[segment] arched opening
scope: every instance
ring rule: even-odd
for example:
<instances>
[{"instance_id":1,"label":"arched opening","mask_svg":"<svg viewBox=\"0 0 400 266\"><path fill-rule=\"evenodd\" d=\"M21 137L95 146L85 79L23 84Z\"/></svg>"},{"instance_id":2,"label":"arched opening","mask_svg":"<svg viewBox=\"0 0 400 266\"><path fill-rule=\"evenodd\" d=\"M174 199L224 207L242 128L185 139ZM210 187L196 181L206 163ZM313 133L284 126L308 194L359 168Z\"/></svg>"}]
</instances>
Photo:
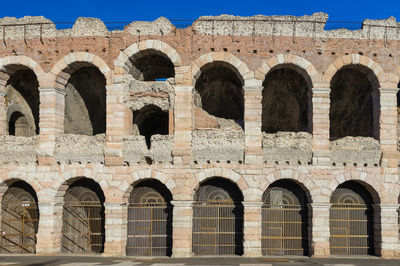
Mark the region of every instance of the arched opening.
<instances>
[{"instance_id":1,"label":"arched opening","mask_svg":"<svg viewBox=\"0 0 400 266\"><path fill-rule=\"evenodd\" d=\"M21 181L15 182L7 189L2 198L1 229L0 253L35 253L36 249L36 236L38 229L39 216L37 196L35 192L31 186L25 182Z\"/></svg>"},{"instance_id":2,"label":"arched opening","mask_svg":"<svg viewBox=\"0 0 400 266\"><path fill-rule=\"evenodd\" d=\"M141 181L135 186L129 196L128 219L128 236L127 241L126 254L132 256L171 256L172 252L172 208L171 204L172 196L169 190L162 183L157 180L151 179Z\"/></svg>"},{"instance_id":3,"label":"arched opening","mask_svg":"<svg viewBox=\"0 0 400 266\"><path fill-rule=\"evenodd\" d=\"M270 185L263 195L262 218L262 255L299 255L297 256L309 255L309 230L311 222L308 214L308 210L307 206L310 202L310 197L300 185L291 180L283 179L285 180L279 180Z\"/></svg>"},{"instance_id":4,"label":"arched opening","mask_svg":"<svg viewBox=\"0 0 400 266\"><path fill-rule=\"evenodd\" d=\"M195 194L193 210L193 229L192 244L193 252L197 255L243 255L243 205L242 207L243 196L237 185L225 179L219 177L215 177L201 183Z\"/></svg>"},{"instance_id":5,"label":"arched opening","mask_svg":"<svg viewBox=\"0 0 400 266\"><path fill-rule=\"evenodd\" d=\"M162 110L158 106L152 105L148 105L133 113L133 131L139 131L139 134L145 137L147 147L150 148L151 144L151 137L156 134L165 135L169 135L169 113Z\"/></svg>"},{"instance_id":6,"label":"arched opening","mask_svg":"<svg viewBox=\"0 0 400 266\"><path fill-rule=\"evenodd\" d=\"M341 68L333 77L330 86L331 90L330 97L330 139L334 140L348 136L372 137L379 140L379 115L380 109L379 104L378 80L372 71L364 66L356 65L352 65Z\"/></svg>"},{"instance_id":7,"label":"arched opening","mask_svg":"<svg viewBox=\"0 0 400 266\"><path fill-rule=\"evenodd\" d=\"M195 84L194 99L195 106L204 110L210 115L220 118L233 120L243 128L244 124L244 104L243 81L240 75L231 65L223 62L215 62L206 65L201 68L201 73Z\"/></svg>"},{"instance_id":8,"label":"arched opening","mask_svg":"<svg viewBox=\"0 0 400 266\"><path fill-rule=\"evenodd\" d=\"M175 76L174 66L170 59L164 54L155 50L150 49L140 52L140 57L131 58L132 66L129 72L136 80L145 81L151 81L164 80L171 77Z\"/></svg>"},{"instance_id":9,"label":"arched opening","mask_svg":"<svg viewBox=\"0 0 400 266\"><path fill-rule=\"evenodd\" d=\"M305 71L299 68L289 64L285 64L274 68L267 74L263 83L262 116L262 131L269 133L275 133L280 131L301 132L299 131L311 132L311 112L311 80Z\"/></svg>"},{"instance_id":10,"label":"arched opening","mask_svg":"<svg viewBox=\"0 0 400 266\"><path fill-rule=\"evenodd\" d=\"M16 114L13 117L9 116L8 118L9 134L19 136L31 136L39 134L39 84L36 75L32 70L19 66L6 66L6 72L11 73L6 88L6 105L7 109L11 107L19 111L20 115ZM21 133L20 135L16 135L15 130L15 126L23 126L23 128L18 128L18 134ZM16 125L15 123L18 118L20 124ZM10 125L12 130L10 132Z\"/></svg>"},{"instance_id":11,"label":"arched opening","mask_svg":"<svg viewBox=\"0 0 400 266\"><path fill-rule=\"evenodd\" d=\"M93 180L84 178L76 181L70 185L66 192L64 197L63 216L63 225L62 229L61 250L64 253L102 253L104 249L105 233L104 223L105 219L104 206L104 195L99 185L95 182Z\"/></svg>"},{"instance_id":12,"label":"arched opening","mask_svg":"<svg viewBox=\"0 0 400 266\"><path fill-rule=\"evenodd\" d=\"M71 67L71 71L74 71L71 75L66 85L65 108L64 131L67 134L93 135L105 133L106 127L106 80L104 76L97 67L83 65L85 66L75 70Z\"/></svg>"},{"instance_id":13,"label":"arched opening","mask_svg":"<svg viewBox=\"0 0 400 266\"><path fill-rule=\"evenodd\" d=\"M330 212L330 253L333 255L375 255L375 239L377 236L377 232L374 232L374 220L375 216L373 207L374 201L370 193L361 183L354 181L347 181L337 187L331 196L330 203L331 203Z\"/></svg>"},{"instance_id":14,"label":"arched opening","mask_svg":"<svg viewBox=\"0 0 400 266\"><path fill-rule=\"evenodd\" d=\"M16 111L11 114L9 121L8 127L9 131L9 135L18 136L30 136L32 135L31 130L31 128L25 116L20 112Z\"/></svg>"}]
</instances>

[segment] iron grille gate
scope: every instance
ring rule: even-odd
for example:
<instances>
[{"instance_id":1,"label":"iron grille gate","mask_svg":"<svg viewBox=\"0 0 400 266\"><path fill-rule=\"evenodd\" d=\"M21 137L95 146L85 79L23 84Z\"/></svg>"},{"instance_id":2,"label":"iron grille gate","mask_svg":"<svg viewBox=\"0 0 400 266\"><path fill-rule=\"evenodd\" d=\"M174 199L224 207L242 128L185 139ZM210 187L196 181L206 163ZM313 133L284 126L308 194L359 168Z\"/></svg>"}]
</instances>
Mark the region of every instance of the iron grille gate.
<instances>
[{"instance_id":1,"label":"iron grille gate","mask_svg":"<svg viewBox=\"0 0 400 266\"><path fill-rule=\"evenodd\" d=\"M262 249L263 255L304 255L304 232L303 232L305 224L302 220L305 210L304 211L300 205L264 205L262 209Z\"/></svg>"},{"instance_id":2,"label":"iron grille gate","mask_svg":"<svg viewBox=\"0 0 400 266\"><path fill-rule=\"evenodd\" d=\"M172 207L165 205L158 205L148 206L140 204L128 206L128 230L127 251L127 255L136 256L169 256L171 243L171 230L169 230L168 225L171 219Z\"/></svg>"},{"instance_id":3,"label":"iron grille gate","mask_svg":"<svg viewBox=\"0 0 400 266\"><path fill-rule=\"evenodd\" d=\"M193 210L192 250L196 254L206 254L243 255L243 207L241 203L243 197L239 189L223 179L218 178L214 178L203 183L196 192Z\"/></svg>"},{"instance_id":4,"label":"iron grille gate","mask_svg":"<svg viewBox=\"0 0 400 266\"><path fill-rule=\"evenodd\" d=\"M282 180L271 185L265 192L263 196L262 219L262 255L307 255L308 251L308 239L307 235L308 219L307 210L305 206L305 202L306 196L303 190L296 184L290 181Z\"/></svg>"},{"instance_id":5,"label":"iron grille gate","mask_svg":"<svg viewBox=\"0 0 400 266\"><path fill-rule=\"evenodd\" d=\"M62 246L61 251L67 253L100 253L103 251L104 243L104 207L95 192L86 187L78 186L68 188L65 199L63 210Z\"/></svg>"},{"instance_id":6,"label":"iron grille gate","mask_svg":"<svg viewBox=\"0 0 400 266\"><path fill-rule=\"evenodd\" d=\"M241 230L242 218L239 214L243 212L242 207L234 205L233 203L225 203L221 202L211 203L208 202L202 203L197 202L194 206L193 231L193 250L195 254L238 254L242 244L242 234Z\"/></svg>"},{"instance_id":7,"label":"iron grille gate","mask_svg":"<svg viewBox=\"0 0 400 266\"><path fill-rule=\"evenodd\" d=\"M338 188L333 194L331 201L332 204L330 210L330 251L332 255L366 255L373 254L373 209L366 203L362 197L352 190L344 188Z\"/></svg>"},{"instance_id":8,"label":"iron grille gate","mask_svg":"<svg viewBox=\"0 0 400 266\"><path fill-rule=\"evenodd\" d=\"M330 213L330 230L331 234L330 241L330 249L332 255L366 255L370 254L372 238L370 234L370 229L373 223L368 218L371 214L372 210L364 204L336 204L331 206Z\"/></svg>"},{"instance_id":9,"label":"iron grille gate","mask_svg":"<svg viewBox=\"0 0 400 266\"><path fill-rule=\"evenodd\" d=\"M37 203L30 193L19 187L10 187L3 196L2 213L1 234L0 253L35 253L36 243L36 235L38 228L38 219L39 215L38 210Z\"/></svg>"},{"instance_id":10,"label":"iron grille gate","mask_svg":"<svg viewBox=\"0 0 400 266\"><path fill-rule=\"evenodd\" d=\"M151 181L146 181L135 187L131 193L129 201L128 214L128 232L126 254L133 256L170 256L172 252L172 207L169 203L169 198L171 198L165 188ZM158 187L154 189L152 186Z\"/></svg>"}]
</instances>

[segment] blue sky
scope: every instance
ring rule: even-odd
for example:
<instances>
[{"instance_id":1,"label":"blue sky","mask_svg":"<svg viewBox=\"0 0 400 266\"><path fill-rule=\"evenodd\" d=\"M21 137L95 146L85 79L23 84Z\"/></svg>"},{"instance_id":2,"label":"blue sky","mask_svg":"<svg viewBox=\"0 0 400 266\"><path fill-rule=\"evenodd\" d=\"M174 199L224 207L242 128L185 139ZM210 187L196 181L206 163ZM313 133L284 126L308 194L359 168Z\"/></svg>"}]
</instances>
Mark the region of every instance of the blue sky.
<instances>
[{"instance_id":1,"label":"blue sky","mask_svg":"<svg viewBox=\"0 0 400 266\"><path fill-rule=\"evenodd\" d=\"M0 10L0 17L8 16L17 17L28 15L42 15L54 21L62 21L73 22L80 16L97 17L105 21L127 22L137 20L153 20L160 16L164 16L170 19L195 19L202 15L208 15L229 14L246 16L259 14L272 15L302 15L320 11L327 12L330 16L329 20L340 21L352 21L361 22L364 18L377 19L383 19L394 15L400 22L400 0L383 0L379 1L365 0L338 0L334 1L328 0L296 0L276 0L272 1L268 0L261 1L243 0L239 1L233 0L214 1L210 0L163 1L155 0L140 1L132 0L99 0L95 1L77 0L60 1L56 0L21 0L9 1L3 0Z\"/></svg>"}]
</instances>

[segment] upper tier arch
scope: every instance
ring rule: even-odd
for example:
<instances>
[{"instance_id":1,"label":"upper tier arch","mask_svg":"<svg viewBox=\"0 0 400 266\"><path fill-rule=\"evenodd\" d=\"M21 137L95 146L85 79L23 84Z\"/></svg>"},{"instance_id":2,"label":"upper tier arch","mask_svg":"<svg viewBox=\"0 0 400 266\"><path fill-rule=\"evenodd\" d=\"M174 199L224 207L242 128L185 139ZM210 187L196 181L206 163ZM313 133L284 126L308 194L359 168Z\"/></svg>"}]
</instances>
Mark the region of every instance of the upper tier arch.
<instances>
[{"instance_id":1,"label":"upper tier arch","mask_svg":"<svg viewBox=\"0 0 400 266\"><path fill-rule=\"evenodd\" d=\"M206 65L215 62L224 62L232 66L232 69L237 73L239 78L243 81L244 85L246 80L254 79L254 72L251 71L245 63L233 55L227 52L209 52L211 53L204 54L194 61L192 62L191 67L193 82L194 85L197 79L201 76L201 68Z\"/></svg>"},{"instance_id":2,"label":"upper tier arch","mask_svg":"<svg viewBox=\"0 0 400 266\"><path fill-rule=\"evenodd\" d=\"M74 52L65 56L56 63L53 67L50 72L54 79L52 82L53 85L58 88L63 89L68 82L70 77L78 67L83 66L93 66L97 67L104 76L106 80L106 84L108 85L112 84L112 71L108 66L103 59L96 55L86 52Z\"/></svg>"},{"instance_id":3,"label":"upper tier arch","mask_svg":"<svg viewBox=\"0 0 400 266\"><path fill-rule=\"evenodd\" d=\"M267 74L274 68L281 65L293 65L297 67L303 72L307 74L305 78L311 89L320 79L319 73L313 65L313 64L304 58L291 54L279 54L263 62L261 66L255 70L255 78L259 80L264 81Z\"/></svg>"},{"instance_id":4,"label":"upper tier arch","mask_svg":"<svg viewBox=\"0 0 400 266\"><path fill-rule=\"evenodd\" d=\"M38 80L39 86L42 86L45 82L46 74L38 63L29 57L21 55L19 56L8 56L0 59L0 91L4 91L7 84L8 80L13 73L21 68L27 68L33 71L36 76ZM9 69L5 69L9 66L14 66Z\"/></svg>"},{"instance_id":5,"label":"upper tier arch","mask_svg":"<svg viewBox=\"0 0 400 266\"><path fill-rule=\"evenodd\" d=\"M321 83L329 85L335 74L341 69L346 66L353 65L360 65L365 67L371 71L375 76L379 84L375 84L375 86L381 88L382 84L389 81L389 75L385 72L381 66L370 58L366 56L362 56L358 54L350 54L352 55L347 55L340 57L333 61L323 73L321 79ZM373 80L373 78L369 77L370 80Z\"/></svg>"},{"instance_id":6,"label":"upper tier arch","mask_svg":"<svg viewBox=\"0 0 400 266\"><path fill-rule=\"evenodd\" d=\"M121 52L116 60L114 60L114 70L115 76L118 76L128 74L130 69L131 64L129 59L139 54L143 51L148 50L154 50L159 52L163 54L169 58L175 67L181 66L181 58L177 51L168 44L158 40L145 40L131 45Z\"/></svg>"}]
</instances>

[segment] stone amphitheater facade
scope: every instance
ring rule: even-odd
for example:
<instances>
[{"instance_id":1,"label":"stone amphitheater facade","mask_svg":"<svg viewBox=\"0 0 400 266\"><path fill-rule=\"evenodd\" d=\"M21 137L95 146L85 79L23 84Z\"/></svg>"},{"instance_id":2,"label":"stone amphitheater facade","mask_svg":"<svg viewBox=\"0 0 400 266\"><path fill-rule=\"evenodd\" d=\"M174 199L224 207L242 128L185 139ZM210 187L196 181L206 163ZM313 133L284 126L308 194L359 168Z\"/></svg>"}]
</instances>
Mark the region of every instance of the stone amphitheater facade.
<instances>
[{"instance_id":1,"label":"stone amphitheater facade","mask_svg":"<svg viewBox=\"0 0 400 266\"><path fill-rule=\"evenodd\" d=\"M54 23L44 17L0 18L0 186L2 230L0 247L2 253L24 253L51 254L63 252L100 253L108 256L139 255L166 255L181 257L210 254L254 256L295 254L322 257L337 255L373 255L389 258L400 257L399 228L400 181L399 176L398 85L400 81L400 25L394 17L383 20L365 20L361 30L324 30L328 15L317 12L310 16L201 17L187 28L176 28L164 17L151 22L133 22L121 30L109 31L101 20L90 18L79 18L71 29L57 30ZM159 223L145 211L162 208ZM140 233L140 220L145 232Z\"/></svg>"}]
</instances>

